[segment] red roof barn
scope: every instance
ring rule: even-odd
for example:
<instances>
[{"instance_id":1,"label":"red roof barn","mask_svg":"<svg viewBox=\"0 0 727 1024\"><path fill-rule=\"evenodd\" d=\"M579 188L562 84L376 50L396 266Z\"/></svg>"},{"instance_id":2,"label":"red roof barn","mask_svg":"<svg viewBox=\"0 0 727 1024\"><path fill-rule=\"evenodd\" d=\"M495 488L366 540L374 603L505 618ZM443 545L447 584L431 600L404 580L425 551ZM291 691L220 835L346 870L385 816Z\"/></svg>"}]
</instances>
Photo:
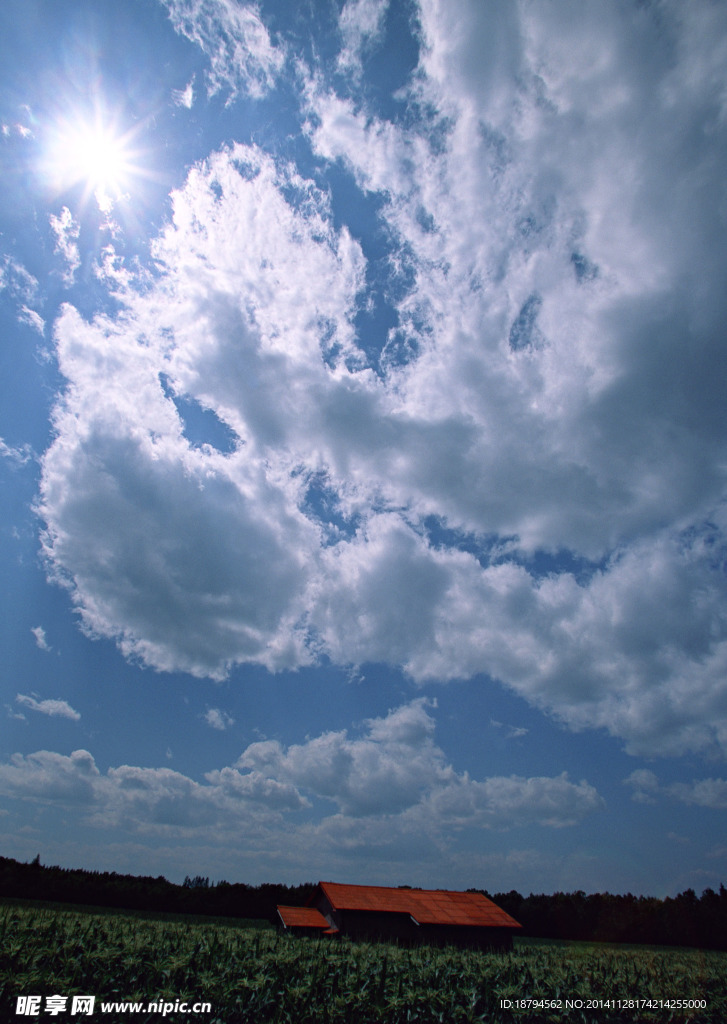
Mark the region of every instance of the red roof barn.
<instances>
[{"instance_id":1,"label":"red roof barn","mask_svg":"<svg viewBox=\"0 0 727 1024\"><path fill-rule=\"evenodd\" d=\"M344 934L354 938L392 940L408 943L449 944L482 948L509 949L512 945L512 933L522 926L481 893L355 885L319 882L306 908L278 906L278 911L283 927L299 934Z\"/></svg>"}]
</instances>

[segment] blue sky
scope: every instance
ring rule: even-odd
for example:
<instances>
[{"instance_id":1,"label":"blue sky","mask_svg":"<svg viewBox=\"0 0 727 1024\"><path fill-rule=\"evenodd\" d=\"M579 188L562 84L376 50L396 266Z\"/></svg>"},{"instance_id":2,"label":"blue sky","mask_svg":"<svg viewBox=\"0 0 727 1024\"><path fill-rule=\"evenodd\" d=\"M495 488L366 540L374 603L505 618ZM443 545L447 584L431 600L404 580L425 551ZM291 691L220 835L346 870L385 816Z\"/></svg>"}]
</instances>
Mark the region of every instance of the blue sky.
<instances>
[{"instance_id":1,"label":"blue sky","mask_svg":"<svg viewBox=\"0 0 727 1024\"><path fill-rule=\"evenodd\" d=\"M7 0L0 14L0 474L0 551L4 581L0 853L66 866L253 882L319 880L530 891L575 890L668 894L727 881L726 305L727 8L717 3L602 4L410 0L246 4L238 0Z\"/></svg>"}]
</instances>

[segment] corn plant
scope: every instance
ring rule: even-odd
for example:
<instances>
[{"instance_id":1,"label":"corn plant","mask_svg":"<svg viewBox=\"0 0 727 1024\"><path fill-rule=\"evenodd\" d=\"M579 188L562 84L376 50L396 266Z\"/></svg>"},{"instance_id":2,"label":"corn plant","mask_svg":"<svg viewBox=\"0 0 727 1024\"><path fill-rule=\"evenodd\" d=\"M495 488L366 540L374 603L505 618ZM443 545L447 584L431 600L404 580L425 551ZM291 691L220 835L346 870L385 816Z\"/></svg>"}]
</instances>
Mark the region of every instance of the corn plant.
<instances>
[{"instance_id":1,"label":"corn plant","mask_svg":"<svg viewBox=\"0 0 727 1024\"><path fill-rule=\"evenodd\" d=\"M38 994L95 995L99 1001L204 1000L212 1004L212 1013L196 1018L187 1014L167 1014L163 1020L217 1024L411 1024L530 1024L551 1021L563 1024L670 1021L680 1024L722 1024L727 1018L727 954L694 950L621 948L613 946L519 941L512 952L500 953L295 938L275 931L218 923L152 920L120 913L97 913L0 904L0 1019L13 1019L17 995ZM152 1014L117 1018L123 1020L162 1020Z\"/></svg>"}]
</instances>

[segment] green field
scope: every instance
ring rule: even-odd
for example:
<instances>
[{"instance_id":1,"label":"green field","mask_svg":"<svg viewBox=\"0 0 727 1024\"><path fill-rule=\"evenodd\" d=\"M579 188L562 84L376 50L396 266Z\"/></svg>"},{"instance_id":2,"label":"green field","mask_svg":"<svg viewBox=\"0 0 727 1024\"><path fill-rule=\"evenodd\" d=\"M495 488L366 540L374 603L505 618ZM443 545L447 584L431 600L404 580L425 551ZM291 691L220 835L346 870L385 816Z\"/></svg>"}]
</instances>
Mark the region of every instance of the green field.
<instances>
[{"instance_id":1,"label":"green field","mask_svg":"<svg viewBox=\"0 0 727 1024\"><path fill-rule=\"evenodd\" d=\"M265 1022L393 1024L408 1022L527 1022L688 1021L721 1024L727 1020L727 954L698 951L518 941L513 953L494 954L424 947L405 949L390 945L295 939L268 929L238 926L231 922L194 923L183 920L158 920L119 913L0 904L0 1020L36 1020L205 1022L209 1024L261 1024ZM17 996L69 996L96 995L94 1015L49 1015L42 1003L39 1016L15 1015ZM168 1007L182 1001L211 1003L210 1013L176 1013ZM100 1002L125 1001L145 1003L143 1011L117 1010L102 1014ZM705 1009L664 1005L667 1000L706 1001ZM644 1000L661 1000L662 1006L646 1005ZM537 1002L519 1008L516 1000ZM148 1012L152 1000L160 1006Z\"/></svg>"}]
</instances>

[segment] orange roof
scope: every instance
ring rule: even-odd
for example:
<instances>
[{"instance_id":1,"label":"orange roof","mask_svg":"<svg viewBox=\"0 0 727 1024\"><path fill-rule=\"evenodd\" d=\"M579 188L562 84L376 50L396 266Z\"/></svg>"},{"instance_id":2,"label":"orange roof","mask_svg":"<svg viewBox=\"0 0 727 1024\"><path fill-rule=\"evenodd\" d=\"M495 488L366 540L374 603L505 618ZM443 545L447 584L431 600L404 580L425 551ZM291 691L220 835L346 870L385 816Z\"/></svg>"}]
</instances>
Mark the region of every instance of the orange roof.
<instances>
[{"instance_id":1,"label":"orange roof","mask_svg":"<svg viewBox=\"0 0 727 1024\"><path fill-rule=\"evenodd\" d=\"M277 909L283 923L287 927L298 927L326 929L330 928L329 922L317 909L310 907L300 907L278 906Z\"/></svg>"},{"instance_id":2,"label":"orange roof","mask_svg":"<svg viewBox=\"0 0 727 1024\"><path fill-rule=\"evenodd\" d=\"M321 882L320 887L334 909L403 913L410 914L418 924L463 925L514 928L521 928L520 924L481 893L355 885Z\"/></svg>"}]
</instances>

